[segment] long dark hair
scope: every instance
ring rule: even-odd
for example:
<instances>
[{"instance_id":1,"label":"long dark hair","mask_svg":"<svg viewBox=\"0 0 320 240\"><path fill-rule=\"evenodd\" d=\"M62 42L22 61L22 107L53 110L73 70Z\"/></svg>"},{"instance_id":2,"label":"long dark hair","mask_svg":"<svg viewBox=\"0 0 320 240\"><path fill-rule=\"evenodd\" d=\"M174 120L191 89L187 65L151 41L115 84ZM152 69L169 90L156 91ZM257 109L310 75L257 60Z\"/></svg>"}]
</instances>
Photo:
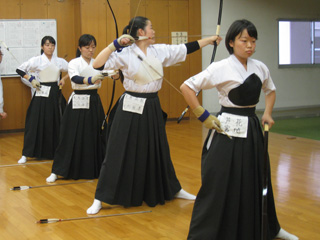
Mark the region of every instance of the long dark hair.
<instances>
[{"instance_id":1,"label":"long dark hair","mask_svg":"<svg viewBox=\"0 0 320 240\"><path fill-rule=\"evenodd\" d=\"M129 23L123 30L123 34L129 34L134 38L138 38L137 33L139 29L143 29L144 30L147 25L147 21L149 21L149 19L145 17L139 16L137 16L132 19L131 19Z\"/></svg>"},{"instance_id":2,"label":"long dark hair","mask_svg":"<svg viewBox=\"0 0 320 240\"><path fill-rule=\"evenodd\" d=\"M93 42L95 45L96 47L97 43L96 40L94 36L89 34L82 34L84 35L80 36L78 43L78 47L76 53L76 57L80 57L81 56L81 52L80 52L79 48L86 46L88 46Z\"/></svg>"},{"instance_id":3,"label":"long dark hair","mask_svg":"<svg viewBox=\"0 0 320 240\"><path fill-rule=\"evenodd\" d=\"M225 44L227 49L230 54L233 54L233 47L230 46L230 41L235 41L236 36L243 32L246 28L250 37L252 37L256 39L257 40L258 39L258 35L257 30L253 23L245 19L241 19L243 20L237 20L231 24L226 35Z\"/></svg>"},{"instance_id":4,"label":"long dark hair","mask_svg":"<svg viewBox=\"0 0 320 240\"><path fill-rule=\"evenodd\" d=\"M41 47L43 47L48 39L49 43L54 44L52 45L56 45L56 41L55 40L52 36L46 36L42 38L41 43ZM42 55L44 51L43 50L42 48L41 50L41 55Z\"/></svg>"}]
</instances>

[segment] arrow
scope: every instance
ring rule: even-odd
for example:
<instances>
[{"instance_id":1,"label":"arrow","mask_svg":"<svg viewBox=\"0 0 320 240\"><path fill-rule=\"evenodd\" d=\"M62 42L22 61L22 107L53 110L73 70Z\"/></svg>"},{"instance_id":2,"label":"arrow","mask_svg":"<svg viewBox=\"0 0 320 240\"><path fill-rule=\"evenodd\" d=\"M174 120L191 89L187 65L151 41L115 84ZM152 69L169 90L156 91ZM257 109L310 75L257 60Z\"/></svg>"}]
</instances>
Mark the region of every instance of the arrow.
<instances>
[{"instance_id":1,"label":"arrow","mask_svg":"<svg viewBox=\"0 0 320 240\"><path fill-rule=\"evenodd\" d=\"M19 190L23 190L35 188L49 187L58 186L66 185L77 184L84 183L93 182L93 180L89 180L91 181L83 181L79 182L65 183L59 184L47 185L31 186L16 186L10 189L11 190L15 190L13 191Z\"/></svg>"},{"instance_id":2,"label":"arrow","mask_svg":"<svg viewBox=\"0 0 320 240\"><path fill-rule=\"evenodd\" d=\"M53 223L67 221L81 220L92 219L108 217L122 216L129 215L140 214L145 213L149 213L153 211L141 211L139 212L133 212L125 213L115 214L103 215L97 216L85 217L71 218L63 219L53 218L45 219L41 219L35 223L45 224L43 223Z\"/></svg>"}]
</instances>

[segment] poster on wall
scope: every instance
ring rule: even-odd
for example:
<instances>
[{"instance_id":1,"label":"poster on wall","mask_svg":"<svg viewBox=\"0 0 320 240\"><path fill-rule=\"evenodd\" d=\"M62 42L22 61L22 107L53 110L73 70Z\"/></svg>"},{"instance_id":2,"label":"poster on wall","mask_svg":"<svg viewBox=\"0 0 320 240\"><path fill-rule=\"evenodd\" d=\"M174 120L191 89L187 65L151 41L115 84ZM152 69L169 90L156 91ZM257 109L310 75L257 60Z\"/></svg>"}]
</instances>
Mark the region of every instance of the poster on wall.
<instances>
[{"instance_id":1,"label":"poster on wall","mask_svg":"<svg viewBox=\"0 0 320 240\"><path fill-rule=\"evenodd\" d=\"M52 36L56 41L55 55L57 55L57 25L55 19L48 19L12 20L14 19L8 20L0 19L0 45L2 53L4 54L2 62L0 65L1 76L7 77L8 76L17 76L16 72L16 68L26 61L32 57L41 55L41 39L45 36Z\"/></svg>"}]
</instances>

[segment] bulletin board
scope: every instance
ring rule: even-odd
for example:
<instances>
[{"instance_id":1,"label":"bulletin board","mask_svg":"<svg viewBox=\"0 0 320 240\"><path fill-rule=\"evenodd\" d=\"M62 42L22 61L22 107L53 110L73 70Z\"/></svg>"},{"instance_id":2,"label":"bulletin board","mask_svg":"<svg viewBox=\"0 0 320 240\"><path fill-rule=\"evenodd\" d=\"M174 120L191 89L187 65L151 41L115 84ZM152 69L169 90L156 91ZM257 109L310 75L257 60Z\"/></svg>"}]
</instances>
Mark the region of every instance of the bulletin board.
<instances>
[{"instance_id":1,"label":"bulletin board","mask_svg":"<svg viewBox=\"0 0 320 240\"><path fill-rule=\"evenodd\" d=\"M8 76L17 76L16 68L26 61L32 57L41 55L41 39L45 36L52 36L56 41L55 56L57 53L57 25L55 19L37 19L21 20L23 19L16 20L12 19L8 20L0 19L0 44L1 50L4 55L2 61L0 65L0 70L1 76L7 77Z\"/></svg>"}]
</instances>

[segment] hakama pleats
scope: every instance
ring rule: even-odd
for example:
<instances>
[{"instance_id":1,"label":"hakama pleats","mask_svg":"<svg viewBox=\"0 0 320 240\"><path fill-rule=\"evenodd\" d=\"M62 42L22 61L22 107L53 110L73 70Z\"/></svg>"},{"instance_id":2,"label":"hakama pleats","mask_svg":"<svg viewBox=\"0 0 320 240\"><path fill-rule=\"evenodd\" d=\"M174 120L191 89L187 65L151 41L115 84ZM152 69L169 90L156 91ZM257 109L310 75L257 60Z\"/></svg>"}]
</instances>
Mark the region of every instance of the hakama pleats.
<instances>
[{"instance_id":1,"label":"hakama pleats","mask_svg":"<svg viewBox=\"0 0 320 240\"><path fill-rule=\"evenodd\" d=\"M64 111L66 105L66 101L58 87L56 81L51 83L42 83L40 85L51 86L49 97L39 97L34 95L28 108L27 112L25 125L24 144L22 155L28 157L51 159L53 159L56 148L58 144L59 139L60 121L60 113ZM60 106L59 103L59 97L60 99Z\"/></svg>"},{"instance_id":2,"label":"hakama pleats","mask_svg":"<svg viewBox=\"0 0 320 240\"><path fill-rule=\"evenodd\" d=\"M188 238L194 240L218 240L222 239L231 240L256 240L261 238L262 179L264 155L263 142L264 141L260 123L254 112L255 108L250 109L232 108L222 108L222 112L245 116L249 116L248 131L247 138L238 138L234 137L231 141L227 136L215 132L211 143L208 150L207 145L211 131L209 133L203 147L201 168L202 174L202 185L196 199L193 211ZM273 239L280 230L280 226L278 222L275 207L271 179L269 170L268 195L268 239Z\"/></svg>"},{"instance_id":3,"label":"hakama pleats","mask_svg":"<svg viewBox=\"0 0 320 240\"><path fill-rule=\"evenodd\" d=\"M129 92L130 95L147 99L142 114L123 111L123 98L119 99L116 109L111 112L110 118L112 122L108 132L106 155L103 163L96 191L95 198L106 203L120 205L127 207L132 206L140 206L143 202L152 207L158 204L164 204L166 200L171 200L181 187L175 173L174 167L171 160L169 147L165 129L165 124L166 114L162 111L157 93L135 93Z\"/></svg>"},{"instance_id":4,"label":"hakama pleats","mask_svg":"<svg viewBox=\"0 0 320 240\"><path fill-rule=\"evenodd\" d=\"M61 127L60 139L59 144L55 153L54 161L51 172L69 179L93 179L98 178L105 153L105 135L101 128L104 117L104 110L99 96L96 89L94 90L79 90L74 92L77 94L86 94L90 95L90 109L72 109L72 99L69 104L68 104L63 116Z\"/></svg>"}]
</instances>

